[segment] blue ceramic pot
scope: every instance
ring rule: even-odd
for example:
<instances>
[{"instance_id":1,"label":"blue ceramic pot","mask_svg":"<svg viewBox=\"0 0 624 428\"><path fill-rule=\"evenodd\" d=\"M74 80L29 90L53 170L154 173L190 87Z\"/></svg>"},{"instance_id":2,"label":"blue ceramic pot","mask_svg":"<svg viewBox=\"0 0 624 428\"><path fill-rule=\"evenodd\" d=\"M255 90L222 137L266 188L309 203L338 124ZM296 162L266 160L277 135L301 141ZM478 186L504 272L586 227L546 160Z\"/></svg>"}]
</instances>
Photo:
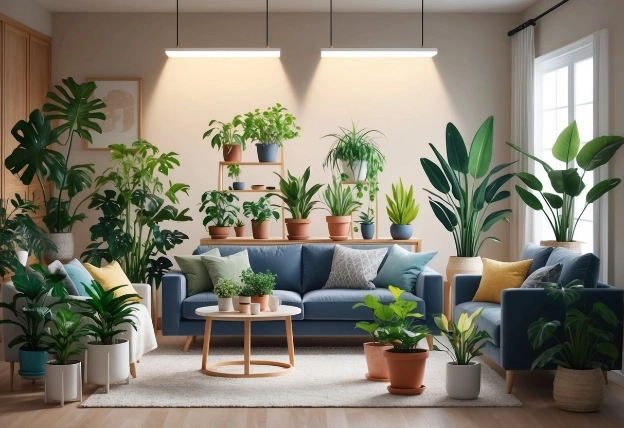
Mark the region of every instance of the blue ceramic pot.
<instances>
[{"instance_id":1,"label":"blue ceramic pot","mask_svg":"<svg viewBox=\"0 0 624 428\"><path fill-rule=\"evenodd\" d=\"M375 231L375 224L361 224L360 226L361 230L362 238L366 240L368 240L373 239Z\"/></svg>"},{"instance_id":2,"label":"blue ceramic pot","mask_svg":"<svg viewBox=\"0 0 624 428\"><path fill-rule=\"evenodd\" d=\"M259 162L276 162L277 160L278 148L278 144L256 144L258 157Z\"/></svg>"},{"instance_id":3,"label":"blue ceramic pot","mask_svg":"<svg viewBox=\"0 0 624 428\"><path fill-rule=\"evenodd\" d=\"M406 225L402 225L392 224L390 230L391 235L394 240L406 240L410 239L413 233L413 226L410 224Z\"/></svg>"},{"instance_id":4,"label":"blue ceramic pot","mask_svg":"<svg viewBox=\"0 0 624 428\"><path fill-rule=\"evenodd\" d=\"M46 351L28 351L21 349L19 351L19 361L20 369L18 373L24 378L29 379L37 379L45 377L45 366L49 358L49 353Z\"/></svg>"},{"instance_id":5,"label":"blue ceramic pot","mask_svg":"<svg viewBox=\"0 0 624 428\"><path fill-rule=\"evenodd\" d=\"M233 182L232 186L233 190L244 190L245 188L245 183L243 182Z\"/></svg>"}]
</instances>

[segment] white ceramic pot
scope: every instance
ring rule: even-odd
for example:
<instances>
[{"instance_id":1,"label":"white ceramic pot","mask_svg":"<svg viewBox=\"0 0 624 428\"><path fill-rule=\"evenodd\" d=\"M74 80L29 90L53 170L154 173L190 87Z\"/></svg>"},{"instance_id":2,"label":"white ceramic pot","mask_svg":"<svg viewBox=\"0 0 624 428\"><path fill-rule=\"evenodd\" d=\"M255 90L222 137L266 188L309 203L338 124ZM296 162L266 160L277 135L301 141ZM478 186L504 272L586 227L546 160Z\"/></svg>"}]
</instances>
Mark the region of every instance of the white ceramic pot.
<instances>
[{"instance_id":1,"label":"white ceramic pot","mask_svg":"<svg viewBox=\"0 0 624 428\"><path fill-rule=\"evenodd\" d=\"M458 365L454 362L447 363L446 370L446 388L447 394L450 398L462 400L469 400L478 398L480 392L481 378L481 364L473 361L466 365Z\"/></svg>"},{"instance_id":2,"label":"white ceramic pot","mask_svg":"<svg viewBox=\"0 0 624 428\"><path fill-rule=\"evenodd\" d=\"M43 256L46 262L49 264L56 260L64 262L71 261L74 257L74 241L72 233L49 233L45 236L55 244L57 248L57 252L44 252Z\"/></svg>"},{"instance_id":3,"label":"white ceramic pot","mask_svg":"<svg viewBox=\"0 0 624 428\"><path fill-rule=\"evenodd\" d=\"M272 295L270 296L269 297L269 310L272 312L277 312L281 304L282 303L280 298L276 296Z\"/></svg>"},{"instance_id":4,"label":"white ceramic pot","mask_svg":"<svg viewBox=\"0 0 624 428\"><path fill-rule=\"evenodd\" d=\"M62 406L67 401L82 401L82 370L80 361L71 361L66 365L60 365L56 364L52 361L47 363L45 367L45 402L60 402Z\"/></svg>"},{"instance_id":5,"label":"white ceramic pot","mask_svg":"<svg viewBox=\"0 0 624 428\"><path fill-rule=\"evenodd\" d=\"M250 312L251 296L239 296L239 312L245 314L249 314Z\"/></svg>"},{"instance_id":6,"label":"white ceramic pot","mask_svg":"<svg viewBox=\"0 0 624 428\"><path fill-rule=\"evenodd\" d=\"M232 298L232 302L233 310L235 311L239 311L239 296L235 296L233 297Z\"/></svg>"},{"instance_id":7,"label":"white ceramic pot","mask_svg":"<svg viewBox=\"0 0 624 428\"><path fill-rule=\"evenodd\" d=\"M129 341L121 339L119 343L111 345L101 345L91 342L87 344L87 350L85 356L85 383L92 383L107 386L107 393L109 384L118 383L124 381L128 382L130 374L129 363Z\"/></svg>"},{"instance_id":8,"label":"white ceramic pot","mask_svg":"<svg viewBox=\"0 0 624 428\"><path fill-rule=\"evenodd\" d=\"M540 243L541 246L551 247L558 248L565 248L573 252L578 253L582 253L582 242L578 241L572 241L568 242L562 241L542 240Z\"/></svg>"},{"instance_id":9,"label":"white ceramic pot","mask_svg":"<svg viewBox=\"0 0 624 428\"><path fill-rule=\"evenodd\" d=\"M347 181L365 181L367 174L367 161L356 161L352 162L353 168L349 167L349 163L346 161L342 161L342 172L347 175Z\"/></svg>"},{"instance_id":10,"label":"white ceramic pot","mask_svg":"<svg viewBox=\"0 0 624 428\"><path fill-rule=\"evenodd\" d=\"M229 311L234 311L232 298L220 298L219 296L218 301L218 305L219 311L227 312Z\"/></svg>"},{"instance_id":11,"label":"white ceramic pot","mask_svg":"<svg viewBox=\"0 0 624 428\"><path fill-rule=\"evenodd\" d=\"M22 266L26 266L28 259L28 255L29 255L28 251L22 250L15 250L15 252L19 262Z\"/></svg>"}]
</instances>

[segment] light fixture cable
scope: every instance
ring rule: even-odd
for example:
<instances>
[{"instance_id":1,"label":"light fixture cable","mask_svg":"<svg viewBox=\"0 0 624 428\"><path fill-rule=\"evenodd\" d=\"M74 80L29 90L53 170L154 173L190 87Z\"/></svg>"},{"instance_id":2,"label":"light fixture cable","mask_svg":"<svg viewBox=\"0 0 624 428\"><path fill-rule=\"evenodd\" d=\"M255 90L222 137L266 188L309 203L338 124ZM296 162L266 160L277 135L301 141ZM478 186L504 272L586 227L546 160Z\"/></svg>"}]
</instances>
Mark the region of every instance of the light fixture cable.
<instances>
[{"instance_id":1,"label":"light fixture cable","mask_svg":"<svg viewBox=\"0 0 624 428\"><path fill-rule=\"evenodd\" d=\"M179 48L179 0L176 0L176 48Z\"/></svg>"},{"instance_id":2,"label":"light fixture cable","mask_svg":"<svg viewBox=\"0 0 624 428\"><path fill-rule=\"evenodd\" d=\"M269 46L269 0L266 0L266 23L265 21L266 40L265 47L268 48Z\"/></svg>"},{"instance_id":3,"label":"light fixture cable","mask_svg":"<svg viewBox=\"0 0 624 428\"><path fill-rule=\"evenodd\" d=\"M330 0L330 48L333 48L333 0Z\"/></svg>"},{"instance_id":4,"label":"light fixture cable","mask_svg":"<svg viewBox=\"0 0 624 428\"><path fill-rule=\"evenodd\" d=\"M421 47L424 48L424 0L422 0L421 3Z\"/></svg>"}]
</instances>

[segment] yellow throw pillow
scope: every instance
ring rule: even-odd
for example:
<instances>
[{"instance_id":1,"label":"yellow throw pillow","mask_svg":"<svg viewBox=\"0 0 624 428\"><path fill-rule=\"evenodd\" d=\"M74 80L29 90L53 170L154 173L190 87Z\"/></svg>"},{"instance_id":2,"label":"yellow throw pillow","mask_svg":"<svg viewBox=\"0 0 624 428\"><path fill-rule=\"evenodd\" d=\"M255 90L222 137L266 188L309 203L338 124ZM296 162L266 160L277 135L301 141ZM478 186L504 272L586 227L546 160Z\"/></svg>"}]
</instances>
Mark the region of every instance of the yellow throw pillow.
<instances>
[{"instance_id":1,"label":"yellow throw pillow","mask_svg":"<svg viewBox=\"0 0 624 428\"><path fill-rule=\"evenodd\" d=\"M84 263L83 265L95 280L107 291L115 287L122 285L125 286L114 291L114 296L117 297L132 294L138 294L128 278L117 261L114 261L101 269L88 263ZM138 302L139 298L134 297L129 299L130 300Z\"/></svg>"},{"instance_id":2,"label":"yellow throw pillow","mask_svg":"<svg viewBox=\"0 0 624 428\"><path fill-rule=\"evenodd\" d=\"M501 294L503 290L511 288L519 288L525 279L532 263L532 259L516 262L502 262L485 258L482 258L483 266L483 272L479 287L473 299L476 302L484 302L501 303Z\"/></svg>"}]
</instances>

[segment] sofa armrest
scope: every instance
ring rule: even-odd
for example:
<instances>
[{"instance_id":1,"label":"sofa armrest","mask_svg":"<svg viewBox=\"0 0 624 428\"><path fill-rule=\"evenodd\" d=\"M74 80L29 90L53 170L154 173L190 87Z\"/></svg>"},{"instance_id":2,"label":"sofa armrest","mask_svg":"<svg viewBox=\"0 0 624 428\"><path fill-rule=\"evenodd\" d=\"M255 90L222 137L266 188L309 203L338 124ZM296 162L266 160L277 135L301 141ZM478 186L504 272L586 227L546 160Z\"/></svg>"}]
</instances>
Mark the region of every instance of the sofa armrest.
<instances>
[{"instance_id":1,"label":"sofa armrest","mask_svg":"<svg viewBox=\"0 0 624 428\"><path fill-rule=\"evenodd\" d=\"M430 268L426 268L418 277L415 287L415 294L424 300L425 304L425 309L426 323L430 330L432 330L433 334L439 334L439 330L433 320L433 315L441 313L444 311L444 297L443 278L441 274Z\"/></svg>"},{"instance_id":2,"label":"sofa armrest","mask_svg":"<svg viewBox=\"0 0 624 428\"><path fill-rule=\"evenodd\" d=\"M162 281L162 335L178 335L180 323L182 316L182 302L187 298L187 280L185 275L179 271L171 271L164 275Z\"/></svg>"},{"instance_id":3,"label":"sofa armrest","mask_svg":"<svg viewBox=\"0 0 624 428\"><path fill-rule=\"evenodd\" d=\"M454 294L453 305L457 305L466 302L472 301L478 289L481 279L481 275L467 274L459 274L454 276L454 283L452 289Z\"/></svg>"},{"instance_id":4,"label":"sofa armrest","mask_svg":"<svg viewBox=\"0 0 624 428\"><path fill-rule=\"evenodd\" d=\"M500 345L502 367L507 370L529 370L534 359L550 346L556 343L554 339L537 350L533 350L529 340L527 332L530 324L542 317L563 321L565 317L565 309L563 305L547 296L543 289L521 289L515 288L502 291ZM590 308L595 302L602 302L614 311L620 323L617 327L608 328L614 335L613 344L621 351L623 344L623 332L622 321L624 317L624 290L613 288L605 289L589 288L580 290L581 298L573 305L581 309L585 307ZM622 357L621 353L614 367L619 370L622 366ZM559 341L564 338L562 329L558 328ZM553 364L546 367L548 369L555 369L557 365Z\"/></svg>"},{"instance_id":5,"label":"sofa armrest","mask_svg":"<svg viewBox=\"0 0 624 428\"><path fill-rule=\"evenodd\" d=\"M151 300L151 296L152 292L150 284L138 283L131 284L141 298L139 302L144 305L148 309L148 313L152 314Z\"/></svg>"}]
</instances>

